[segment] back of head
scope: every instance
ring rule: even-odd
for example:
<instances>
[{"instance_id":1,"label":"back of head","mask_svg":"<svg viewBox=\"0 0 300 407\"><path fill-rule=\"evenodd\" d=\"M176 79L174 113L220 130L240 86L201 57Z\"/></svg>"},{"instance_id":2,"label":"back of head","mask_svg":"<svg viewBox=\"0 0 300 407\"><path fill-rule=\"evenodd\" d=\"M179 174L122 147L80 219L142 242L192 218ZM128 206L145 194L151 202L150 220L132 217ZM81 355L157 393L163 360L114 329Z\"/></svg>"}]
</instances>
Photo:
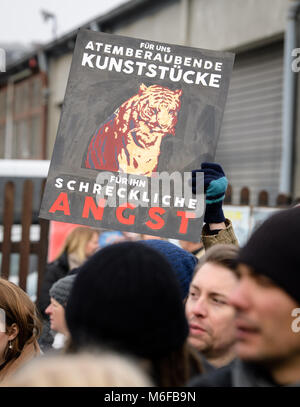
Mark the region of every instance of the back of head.
<instances>
[{"instance_id":1,"label":"back of head","mask_svg":"<svg viewBox=\"0 0 300 407\"><path fill-rule=\"evenodd\" d=\"M264 275L270 278L276 284L282 288L300 304L300 256L299 247L300 225L300 206L294 208L281 211L270 217L254 232L245 246L240 250L237 261L251 267L256 273Z\"/></svg>"},{"instance_id":2,"label":"back of head","mask_svg":"<svg viewBox=\"0 0 300 407\"><path fill-rule=\"evenodd\" d=\"M166 356L172 352L181 348L188 334L188 328L181 299L179 286L171 267L164 257L154 250L142 243L132 242L124 242L107 247L97 252L85 263L81 267L73 286L66 310L66 319L74 347L79 348L89 345L104 345L145 358L153 358Z\"/></svg>"},{"instance_id":3,"label":"back of head","mask_svg":"<svg viewBox=\"0 0 300 407\"><path fill-rule=\"evenodd\" d=\"M194 255L179 247L174 244L164 240L153 239L149 240L145 240L144 243L148 246L156 250L166 257L166 258L171 265L179 282L182 296L182 300L184 300L188 293L190 283L193 275L194 269L197 263L197 259Z\"/></svg>"},{"instance_id":4,"label":"back of head","mask_svg":"<svg viewBox=\"0 0 300 407\"><path fill-rule=\"evenodd\" d=\"M146 375L137 365L132 359L125 358L113 353L98 354L86 354L71 355L47 356L35 360L27 364L14 375L2 384L3 387L109 387L113 386L130 387L140 387L149 386L153 385Z\"/></svg>"}]
</instances>

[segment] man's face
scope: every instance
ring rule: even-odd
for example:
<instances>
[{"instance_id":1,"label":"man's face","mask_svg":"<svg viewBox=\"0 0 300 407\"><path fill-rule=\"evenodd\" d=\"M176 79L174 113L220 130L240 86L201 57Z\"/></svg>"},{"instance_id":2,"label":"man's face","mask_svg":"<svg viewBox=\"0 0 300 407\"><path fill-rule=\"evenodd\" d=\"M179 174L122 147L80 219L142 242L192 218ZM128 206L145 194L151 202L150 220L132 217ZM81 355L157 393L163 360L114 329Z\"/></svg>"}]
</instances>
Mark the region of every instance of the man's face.
<instances>
[{"instance_id":1,"label":"man's face","mask_svg":"<svg viewBox=\"0 0 300 407\"><path fill-rule=\"evenodd\" d=\"M234 273L227 268L213 263L205 263L199 270L195 276L191 284L185 310L190 329L188 340L189 343L208 357L212 357L220 355L226 352L233 346L235 337L234 314L234 308L228 302L229 296L238 283L238 280Z\"/></svg>"},{"instance_id":2,"label":"man's face","mask_svg":"<svg viewBox=\"0 0 300 407\"><path fill-rule=\"evenodd\" d=\"M283 290L271 282L271 279L255 273L246 265L240 265L239 270L241 277L239 283L236 288L231 294L229 301L236 309L236 332L237 342L235 346L237 354L241 359L266 362L283 359L300 353L300 335L292 331L292 310L300 306Z\"/></svg>"}]
</instances>

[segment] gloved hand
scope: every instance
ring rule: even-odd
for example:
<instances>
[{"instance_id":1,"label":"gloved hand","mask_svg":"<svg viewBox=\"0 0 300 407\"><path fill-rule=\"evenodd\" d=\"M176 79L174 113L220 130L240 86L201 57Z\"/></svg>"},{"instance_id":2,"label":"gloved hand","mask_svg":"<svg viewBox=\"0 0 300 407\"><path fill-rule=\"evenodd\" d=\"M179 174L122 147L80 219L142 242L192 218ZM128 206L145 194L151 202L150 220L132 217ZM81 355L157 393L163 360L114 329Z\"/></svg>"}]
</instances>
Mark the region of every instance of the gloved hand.
<instances>
[{"instance_id":1,"label":"gloved hand","mask_svg":"<svg viewBox=\"0 0 300 407\"><path fill-rule=\"evenodd\" d=\"M218 223L225 222L224 214L222 209L222 205L225 195L226 190L228 185L228 181L222 168L218 163L214 163L205 162L201 164L201 169L193 170L192 173L192 191L195 195L197 193L196 186L196 173L201 171L204 175L204 192L206 195L206 207L204 219L204 222L209 223Z\"/></svg>"}]
</instances>

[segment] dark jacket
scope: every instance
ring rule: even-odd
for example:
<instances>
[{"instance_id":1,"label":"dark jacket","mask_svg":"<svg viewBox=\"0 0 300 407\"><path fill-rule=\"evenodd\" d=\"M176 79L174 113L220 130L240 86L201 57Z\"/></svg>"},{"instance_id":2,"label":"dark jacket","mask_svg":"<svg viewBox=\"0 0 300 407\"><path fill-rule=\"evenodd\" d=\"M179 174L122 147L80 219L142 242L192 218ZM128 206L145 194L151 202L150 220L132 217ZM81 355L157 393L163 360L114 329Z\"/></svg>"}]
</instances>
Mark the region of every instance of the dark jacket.
<instances>
[{"instance_id":1,"label":"dark jacket","mask_svg":"<svg viewBox=\"0 0 300 407\"><path fill-rule=\"evenodd\" d=\"M45 310L48 306L50 302L49 290L56 281L64 277L69 273L70 267L68 261L68 256L65 251L60 257L53 262L48 264L46 270L41 289L41 292L38 304L38 307L43 316L46 317Z\"/></svg>"},{"instance_id":2,"label":"dark jacket","mask_svg":"<svg viewBox=\"0 0 300 407\"><path fill-rule=\"evenodd\" d=\"M233 362L226 366L205 375L199 376L193 379L188 383L187 387L278 387L279 385L275 383L269 372L260 365L255 363L246 362L236 358ZM300 387L300 381L289 385L289 386L296 387Z\"/></svg>"},{"instance_id":3,"label":"dark jacket","mask_svg":"<svg viewBox=\"0 0 300 407\"><path fill-rule=\"evenodd\" d=\"M205 374L207 374L213 371L217 370L217 368L208 362L206 358L199 352L199 356L200 356L204 371Z\"/></svg>"},{"instance_id":4,"label":"dark jacket","mask_svg":"<svg viewBox=\"0 0 300 407\"><path fill-rule=\"evenodd\" d=\"M194 378L189 382L187 386L190 387L233 387L232 381L231 370L231 366L225 366L211 371L203 375Z\"/></svg>"}]
</instances>

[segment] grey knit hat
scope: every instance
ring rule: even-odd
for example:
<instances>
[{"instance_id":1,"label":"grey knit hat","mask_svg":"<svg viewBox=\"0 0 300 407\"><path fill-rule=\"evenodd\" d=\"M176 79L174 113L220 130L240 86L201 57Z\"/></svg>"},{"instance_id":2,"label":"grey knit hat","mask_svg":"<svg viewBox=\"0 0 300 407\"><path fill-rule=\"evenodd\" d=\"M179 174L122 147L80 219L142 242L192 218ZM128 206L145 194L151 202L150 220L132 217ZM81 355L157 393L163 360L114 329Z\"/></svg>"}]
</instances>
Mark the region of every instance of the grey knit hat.
<instances>
[{"instance_id":1,"label":"grey knit hat","mask_svg":"<svg viewBox=\"0 0 300 407\"><path fill-rule=\"evenodd\" d=\"M65 308L75 279L76 278L76 274L71 274L73 275L70 275L60 279L54 283L49 291L50 297L54 298L57 301Z\"/></svg>"}]
</instances>

